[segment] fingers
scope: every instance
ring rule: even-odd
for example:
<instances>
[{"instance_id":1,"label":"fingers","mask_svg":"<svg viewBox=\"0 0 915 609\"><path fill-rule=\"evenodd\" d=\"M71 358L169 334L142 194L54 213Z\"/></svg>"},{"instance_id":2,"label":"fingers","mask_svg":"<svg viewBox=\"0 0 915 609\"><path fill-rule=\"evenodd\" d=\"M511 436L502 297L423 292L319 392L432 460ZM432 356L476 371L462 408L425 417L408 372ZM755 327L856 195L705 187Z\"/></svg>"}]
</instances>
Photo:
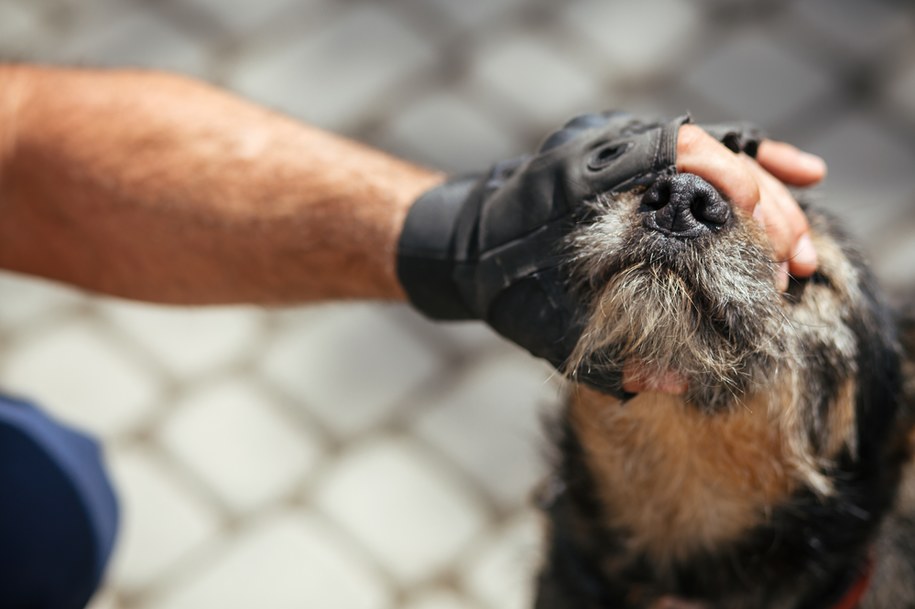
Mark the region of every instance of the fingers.
<instances>
[{"instance_id":1,"label":"fingers","mask_svg":"<svg viewBox=\"0 0 915 609\"><path fill-rule=\"evenodd\" d=\"M760 165L782 182L797 186L809 186L815 184L823 179L828 171L824 160L818 156L804 152L789 144L772 140L764 140L759 147L756 158Z\"/></svg>"},{"instance_id":2,"label":"fingers","mask_svg":"<svg viewBox=\"0 0 915 609\"><path fill-rule=\"evenodd\" d=\"M713 185L733 203L751 214L760 199L759 186L755 178L740 158L725 147L702 129L694 125L686 124L679 129L676 167L679 172L698 175Z\"/></svg>"},{"instance_id":3,"label":"fingers","mask_svg":"<svg viewBox=\"0 0 915 609\"><path fill-rule=\"evenodd\" d=\"M825 175L825 163L787 144L766 140L761 144L758 155L760 163L745 155L736 155L698 127L685 124L678 133L677 171L696 174L708 181L732 201L734 205L752 214L764 227L780 266L778 284L784 290L788 284L788 273L800 277L810 276L816 269L817 257L809 236L809 225L803 212L781 180L797 185L806 185L816 182ZM771 175L766 168L772 168L776 173Z\"/></svg>"},{"instance_id":4,"label":"fingers","mask_svg":"<svg viewBox=\"0 0 915 609\"><path fill-rule=\"evenodd\" d=\"M809 236L809 226L806 217L794 198L784 185L749 157L741 156L742 160L759 185L761 196L754 215L765 229L775 254L775 258L780 264L780 283L783 288L787 287L787 273L800 277L810 276L817 268L817 257Z\"/></svg>"}]
</instances>

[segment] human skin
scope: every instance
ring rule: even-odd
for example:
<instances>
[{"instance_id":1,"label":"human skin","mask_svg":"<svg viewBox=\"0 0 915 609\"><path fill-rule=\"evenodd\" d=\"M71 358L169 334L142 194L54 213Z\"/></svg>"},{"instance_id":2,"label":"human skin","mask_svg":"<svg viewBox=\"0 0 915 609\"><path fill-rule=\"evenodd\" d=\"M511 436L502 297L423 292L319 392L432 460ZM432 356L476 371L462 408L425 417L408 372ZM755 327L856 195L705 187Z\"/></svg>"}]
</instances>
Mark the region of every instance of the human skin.
<instances>
[{"instance_id":1,"label":"human skin","mask_svg":"<svg viewBox=\"0 0 915 609\"><path fill-rule=\"evenodd\" d=\"M82 70L0 65L0 268L63 281L92 291L151 302L175 304L253 303L271 305L335 299L405 300L396 273L396 246L407 210L419 195L444 180L442 173L423 169L360 144L295 121L194 80L159 72L116 70ZM755 160L733 154L699 128L687 124L679 132L677 169L700 174L765 225L777 257L794 274L805 277L814 271L817 257L805 237L808 227L802 212L779 180L795 185L811 185L826 174L823 162L783 143L764 141Z\"/></svg>"}]
</instances>

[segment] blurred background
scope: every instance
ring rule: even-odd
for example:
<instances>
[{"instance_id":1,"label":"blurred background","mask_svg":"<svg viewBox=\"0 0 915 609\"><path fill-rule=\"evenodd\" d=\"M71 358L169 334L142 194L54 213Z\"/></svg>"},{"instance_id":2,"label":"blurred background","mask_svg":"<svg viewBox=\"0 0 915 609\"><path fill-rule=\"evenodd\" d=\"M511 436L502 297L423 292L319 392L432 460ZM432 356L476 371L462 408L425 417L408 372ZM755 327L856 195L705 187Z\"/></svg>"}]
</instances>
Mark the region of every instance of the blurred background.
<instances>
[{"instance_id":1,"label":"blurred background","mask_svg":"<svg viewBox=\"0 0 915 609\"><path fill-rule=\"evenodd\" d=\"M270 312L246 307L193 310L152 307L90 296L47 283L4 274L0 279L0 388L39 400L58 416L103 437L125 509L123 531L108 581L92 609L324 608L331 609L519 609L529 606L530 585L540 559L540 524L529 497L548 465L540 421L560 400L549 369L476 325L433 326L401 306L327 306ZM475 169L532 148L544 134L577 112L612 107L672 114L689 110L697 120L752 119L773 134L826 157L831 171L822 197L866 243L885 280L911 284L915 255L915 11L910 3L873 0L565 0L0 0L0 58L93 66L138 66L174 70L207 80L293 116L451 173Z\"/></svg>"}]
</instances>

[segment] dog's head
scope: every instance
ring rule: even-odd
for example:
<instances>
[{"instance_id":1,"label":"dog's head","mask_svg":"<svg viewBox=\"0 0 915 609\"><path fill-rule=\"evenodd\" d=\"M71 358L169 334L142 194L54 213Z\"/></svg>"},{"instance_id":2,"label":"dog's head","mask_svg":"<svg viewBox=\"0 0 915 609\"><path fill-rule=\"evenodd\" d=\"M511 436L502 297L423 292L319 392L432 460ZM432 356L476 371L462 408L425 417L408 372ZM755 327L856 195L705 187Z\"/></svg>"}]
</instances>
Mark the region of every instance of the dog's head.
<instances>
[{"instance_id":1,"label":"dog's head","mask_svg":"<svg viewBox=\"0 0 915 609\"><path fill-rule=\"evenodd\" d=\"M600 196L591 203L595 219L571 236L570 247L580 294L590 303L591 318L573 357L571 369L587 367L636 371L647 388L682 383L687 404L710 415L738 407L750 396L769 395L786 416L795 417L812 443L834 450L843 443L855 449L856 401L881 401L880 388L891 390L898 365L893 327L861 257L831 219L809 208L812 237L820 258L819 270L809 279L793 280L786 294L776 287L777 264L760 223L725 200L713 186L694 174L661 176L654 184L614 196Z\"/></svg>"},{"instance_id":2,"label":"dog's head","mask_svg":"<svg viewBox=\"0 0 915 609\"><path fill-rule=\"evenodd\" d=\"M554 525L550 563L541 580L541 600L541 607L557 607L583 588L605 592L621 606L653 606L647 600L619 602L639 589L643 599L718 598L726 606L768 607L772 598L797 599L840 588L849 569L855 569L892 502L905 449L901 411L898 330L860 254L828 215L805 206L820 264L813 277L792 281L786 293L776 286L778 263L759 222L724 199L711 185L695 175L679 173L622 194L600 196L591 202L592 219L569 237L568 253L579 296L590 306L590 317L569 369L606 367L612 375L628 368L643 373L644 393L625 401L583 387L573 389L562 441L561 493L547 502ZM589 582L561 567L571 554L594 566ZM682 395L660 392L673 378L684 384Z\"/></svg>"}]
</instances>

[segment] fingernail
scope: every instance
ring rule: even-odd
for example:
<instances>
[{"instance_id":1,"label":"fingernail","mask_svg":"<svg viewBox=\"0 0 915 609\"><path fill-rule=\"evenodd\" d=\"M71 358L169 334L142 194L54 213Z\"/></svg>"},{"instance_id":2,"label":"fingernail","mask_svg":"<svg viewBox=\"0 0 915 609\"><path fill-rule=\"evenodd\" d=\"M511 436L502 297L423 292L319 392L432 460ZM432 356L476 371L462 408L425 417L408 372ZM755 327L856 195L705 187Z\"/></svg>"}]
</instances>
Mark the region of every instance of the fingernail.
<instances>
[{"instance_id":1,"label":"fingernail","mask_svg":"<svg viewBox=\"0 0 915 609\"><path fill-rule=\"evenodd\" d=\"M776 274L776 286L779 291L784 292L788 290L790 277L789 274L789 267L788 262L780 262Z\"/></svg>"},{"instance_id":2,"label":"fingernail","mask_svg":"<svg viewBox=\"0 0 915 609\"><path fill-rule=\"evenodd\" d=\"M799 151L798 156L798 165L807 172L821 174L825 175L827 170L827 166L824 159L816 155L803 151Z\"/></svg>"},{"instance_id":3,"label":"fingernail","mask_svg":"<svg viewBox=\"0 0 915 609\"><path fill-rule=\"evenodd\" d=\"M763 209L761 204L757 204L753 211L752 216L758 225L765 229L766 227L765 220L763 214Z\"/></svg>"},{"instance_id":4,"label":"fingernail","mask_svg":"<svg viewBox=\"0 0 915 609\"><path fill-rule=\"evenodd\" d=\"M803 266L812 268L816 268L818 261L818 256L809 234L804 234L798 241L795 246L791 257L795 265Z\"/></svg>"}]
</instances>

